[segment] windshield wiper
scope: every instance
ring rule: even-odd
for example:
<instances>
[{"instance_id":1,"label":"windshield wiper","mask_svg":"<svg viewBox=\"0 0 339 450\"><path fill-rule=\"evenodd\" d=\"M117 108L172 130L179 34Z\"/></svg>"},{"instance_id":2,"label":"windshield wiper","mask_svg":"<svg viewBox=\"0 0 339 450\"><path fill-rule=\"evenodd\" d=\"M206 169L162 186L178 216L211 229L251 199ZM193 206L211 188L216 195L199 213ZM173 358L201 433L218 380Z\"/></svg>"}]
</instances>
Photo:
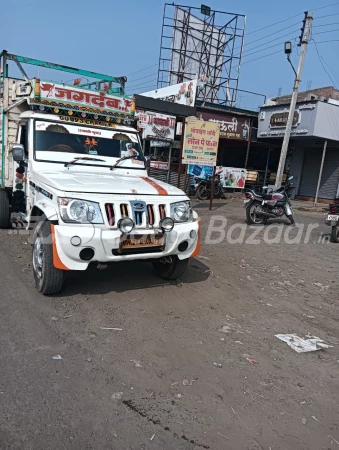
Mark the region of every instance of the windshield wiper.
<instances>
[{"instance_id":1,"label":"windshield wiper","mask_svg":"<svg viewBox=\"0 0 339 450\"><path fill-rule=\"evenodd\" d=\"M88 157L79 157L72 160L71 161L64 164L64 167L68 167L69 165L74 164L79 160L87 160L101 162L106 162L106 161L101 159Z\"/></svg>"},{"instance_id":2,"label":"windshield wiper","mask_svg":"<svg viewBox=\"0 0 339 450\"><path fill-rule=\"evenodd\" d=\"M110 170L112 170L117 167L119 163L125 160L132 159L136 159L138 155L134 154L135 155L128 155L123 157L116 161L116 162L112 167L111 165Z\"/></svg>"}]
</instances>

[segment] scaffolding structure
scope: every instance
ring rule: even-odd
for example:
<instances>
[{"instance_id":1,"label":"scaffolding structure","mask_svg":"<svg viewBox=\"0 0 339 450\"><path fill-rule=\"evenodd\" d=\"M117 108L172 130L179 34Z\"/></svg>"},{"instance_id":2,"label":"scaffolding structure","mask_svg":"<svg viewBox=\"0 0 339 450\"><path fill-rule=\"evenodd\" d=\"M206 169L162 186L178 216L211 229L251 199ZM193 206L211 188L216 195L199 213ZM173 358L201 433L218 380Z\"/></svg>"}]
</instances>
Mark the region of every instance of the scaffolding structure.
<instances>
[{"instance_id":1,"label":"scaffolding structure","mask_svg":"<svg viewBox=\"0 0 339 450\"><path fill-rule=\"evenodd\" d=\"M164 87L188 81L194 79L199 79L196 100L231 106L235 106L237 97L242 53L243 49L246 19L244 15L213 10L203 5L199 8L166 3L164 7L157 84L158 89Z\"/></svg>"}]
</instances>

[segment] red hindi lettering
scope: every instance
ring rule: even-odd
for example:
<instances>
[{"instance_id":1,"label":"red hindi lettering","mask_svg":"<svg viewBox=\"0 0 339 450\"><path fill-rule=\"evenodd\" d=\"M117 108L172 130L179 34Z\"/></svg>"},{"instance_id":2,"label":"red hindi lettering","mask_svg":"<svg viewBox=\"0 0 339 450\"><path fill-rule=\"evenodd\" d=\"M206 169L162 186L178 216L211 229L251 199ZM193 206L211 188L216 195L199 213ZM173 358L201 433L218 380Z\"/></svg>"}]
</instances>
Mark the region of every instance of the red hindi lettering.
<instances>
[{"instance_id":1,"label":"red hindi lettering","mask_svg":"<svg viewBox=\"0 0 339 450\"><path fill-rule=\"evenodd\" d=\"M72 98L72 92L76 92L70 89L58 87L55 87L55 97L57 98L71 100Z\"/></svg>"}]
</instances>

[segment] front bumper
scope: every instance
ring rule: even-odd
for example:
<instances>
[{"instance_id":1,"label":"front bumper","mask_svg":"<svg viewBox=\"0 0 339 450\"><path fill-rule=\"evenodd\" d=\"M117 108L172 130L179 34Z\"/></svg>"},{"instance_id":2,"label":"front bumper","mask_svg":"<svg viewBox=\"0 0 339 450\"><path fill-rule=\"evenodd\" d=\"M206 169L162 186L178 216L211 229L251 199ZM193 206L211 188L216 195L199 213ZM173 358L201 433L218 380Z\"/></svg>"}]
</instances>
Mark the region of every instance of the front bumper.
<instances>
[{"instance_id":1,"label":"front bumper","mask_svg":"<svg viewBox=\"0 0 339 450\"><path fill-rule=\"evenodd\" d=\"M65 267L70 270L86 270L90 262L98 262L102 263L126 261L131 260L143 260L161 258L166 256L177 255L179 259L185 259L198 254L200 243L199 220L187 223L176 224L171 232L166 233L166 241L164 250L150 253L145 248L145 252L134 254L116 254L119 248L122 234L120 230L100 228L99 226L77 225L54 225L54 239L55 241L54 250L57 254L58 258ZM90 248L94 250L94 257L89 261L82 261L79 255L84 248ZM75 236L80 237L82 243L78 246L72 246L71 239ZM154 235L154 230L144 230L138 229L135 233L141 235L149 234ZM179 251L178 247L183 241L187 241L189 247L184 251ZM190 236L194 234L194 238Z\"/></svg>"}]
</instances>

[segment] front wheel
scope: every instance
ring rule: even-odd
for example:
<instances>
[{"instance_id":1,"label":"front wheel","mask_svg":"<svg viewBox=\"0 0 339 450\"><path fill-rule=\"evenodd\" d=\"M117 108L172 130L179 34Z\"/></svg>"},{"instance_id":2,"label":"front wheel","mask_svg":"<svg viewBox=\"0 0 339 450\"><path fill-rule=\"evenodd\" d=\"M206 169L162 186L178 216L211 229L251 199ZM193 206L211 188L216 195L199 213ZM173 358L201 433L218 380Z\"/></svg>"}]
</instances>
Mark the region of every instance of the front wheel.
<instances>
[{"instance_id":1,"label":"front wheel","mask_svg":"<svg viewBox=\"0 0 339 450\"><path fill-rule=\"evenodd\" d=\"M295 222L293 215L287 215L287 217L292 225L296 223Z\"/></svg>"},{"instance_id":2,"label":"front wheel","mask_svg":"<svg viewBox=\"0 0 339 450\"><path fill-rule=\"evenodd\" d=\"M252 224L265 224L266 220L266 217L260 214L260 211L261 207L260 203L254 202L256 203L252 203L252 205L246 208L246 213L247 223L251 225Z\"/></svg>"},{"instance_id":3,"label":"front wheel","mask_svg":"<svg viewBox=\"0 0 339 450\"><path fill-rule=\"evenodd\" d=\"M339 243L339 226L337 225L333 226L332 225L331 236L331 241L335 243Z\"/></svg>"},{"instance_id":4,"label":"front wheel","mask_svg":"<svg viewBox=\"0 0 339 450\"><path fill-rule=\"evenodd\" d=\"M186 270L188 265L189 259L180 260L177 256L170 256L166 262L153 262L153 267L157 275L163 279L168 280L175 280L179 278L183 275Z\"/></svg>"},{"instance_id":5,"label":"front wheel","mask_svg":"<svg viewBox=\"0 0 339 450\"><path fill-rule=\"evenodd\" d=\"M33 269L36 287L38 291L45 295L58 294L61 290L64 283L64 271L54 267L53 258L52 236L51 225L48 221L44 221L38 226L34 236L33 249Z\"/></svg>"},{"instance_id":6,"label":"front wheel","mask_svg":"<svg viewBox=\"0 0 339 450\"><path fill-rule=\"evenodd\" d=\"M196 194L198 199L201 200L208 200L209 198L209 193L206 185L204 184L205 185L200 185L197 190L197 194Z\"/></svg>"}]
</instances>

